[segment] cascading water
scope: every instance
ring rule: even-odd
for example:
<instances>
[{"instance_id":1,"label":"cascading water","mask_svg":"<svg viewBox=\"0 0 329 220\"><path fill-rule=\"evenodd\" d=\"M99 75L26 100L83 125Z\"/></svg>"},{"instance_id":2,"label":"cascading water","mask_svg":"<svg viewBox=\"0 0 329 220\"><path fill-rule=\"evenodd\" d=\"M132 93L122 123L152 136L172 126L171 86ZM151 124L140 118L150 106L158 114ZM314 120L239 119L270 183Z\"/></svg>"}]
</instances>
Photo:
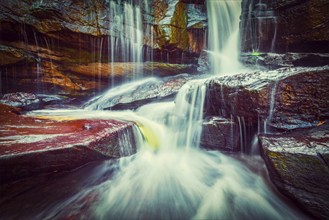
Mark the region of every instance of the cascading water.
<instances>
[{"instance_id":1,"label":"cascading water","mask_svg":"<svg viewBox=\"0 0 329 220\"><path fill-rule=\"evenodd\" d=\"M109 0L107 2L107 8L108 8L106 16L109 21L109 28L110 34L108 38L109 46L108 50L109 52L109 62L111 62L111 74L115 73L114 72L113 64L118 61L123 62L123 65L128 62L136 63L133 68L133 80L139 78L140 71L140 67L143 60L142 54L143 44L143 37L142 16L141 9L139 4L135 4L132 0L120 2ZM114 79L112 76L112 86L114 86Z\"/></svg>"},{"instance_id":2,"label":"cascading water","mask_svg":"<svg viewBox=\"0 0 329 220\"><path fill-rule=\"evenodd\" d=\"M207 8L209 29L208 40L208 50L212 70L212 73L217 74L227 74L236 73L241 71L242 66L239 60L239 17L241 13L241 0L224 0L220 1L214 0L207 0Z\"/></svg>"},{"instance_id":3,"label":"cascading water","mask_svg":"<svg viewBox=\"0 0 329 220\"><path fill-rule=\"evenodd\" d=\"M133 156L120 159L115 166L109 167L107 163L93 171L93 182L99 183L83 190L85 193L78 193L62 202L62 204L76 203L90 194L97 195L97 199L90 208L88 217L99 219L299 219L303 217L283 203L267 186L262 177L255 174L235 159L215 151L211 152L200 149L198 146L202 120L202 108L205 96L205 85L203 80L189 82L182 87L174 101L169 102L155 103L143 106L135 112L130 111L114 112L81 110L37 111L29 114L67 116L79 118L116 118L122 120L134 121L138 126L144 141L136 136L139 141L138 152ZM54 216L64 217L73 210L67 210L61 206L56 205L41 217L46 218ZM109 168L115 170L115 175L106 180L102 177Z\"/></svg>"}]
</instances>

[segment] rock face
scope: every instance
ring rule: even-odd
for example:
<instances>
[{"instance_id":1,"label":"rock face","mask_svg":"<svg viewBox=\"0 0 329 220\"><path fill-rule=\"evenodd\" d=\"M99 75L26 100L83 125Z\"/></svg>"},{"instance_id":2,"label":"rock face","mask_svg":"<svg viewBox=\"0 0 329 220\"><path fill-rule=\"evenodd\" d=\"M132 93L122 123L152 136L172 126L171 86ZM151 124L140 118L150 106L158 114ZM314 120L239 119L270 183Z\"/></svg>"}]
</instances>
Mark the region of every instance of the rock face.
<instances>
[{"instance_id":1,"label":"rock face","mask_svg":"<svg viewBox=\"0 0 329 220\"><path fill-rule=\"evenodd\" d=\"M268 125L275 129L288 130L303 127L310 127L314 126L320 122L329 118L329 93L328 89L329 75L329 66L324 67L310 68L285 68L273 71L257 72L224 77L220 77L213 79L208 82L208 89L207 100L210 100L205 106L206 115L212 116L214 115L226 117L230 115L244 117L246 121L257 124L259 119L267 120Z\"/></svg>"},{"instance_id":2,"label":"rock face","mask_svg":"<svg viewBox=\"0 0 329 220\"><path fill-rule=\"evenodd\" d=\"M22 178L46 172L56 172L62 170L70 170L87 163L91 161L100 160L107 158L116 158L133 154L136 150L136 144L134 139L133 130L134 125L130 123L113 120L83 120L61 119L61 121L57 121L46 119L40 119L17 115L17 109L4 105L0 104L0 126L1 130L0 139L0 168L1 182L11 181ZM124 144L120 141L129 138L131 145Z\"/></svg>"},{"instance_id":3,"label":"rock face","mask_svg":"<svg viewBox=\"0 0 329 220\"><path fill-rule=\"evenodd\" d=\"M236 123L232 120L228 120L224 118L219 118L213 117L206 120L203 124L201 138L200 143L204 148L211 149L219 150L223 151L236 152L241 150L240 147L241 147L239 138L240 136L238 127Z\"/></svg>"},{"instance_id":4,"label":"rock face","mask_svg":"<svg viewBox=\"0 0 329 220\"><path fill-rule=\"evenodd\" d=\"M295 200L314 216L320 219L329 219L329 204L328 200L329 196L329 125L323 125L310 130L300 130L285 134L261 135L260 138L262 153L268 167L271 178L274 183L282 192Z\"/></svg>"},{"instance_id":5,"label":"rock face","mask_svg":"<svg viewBox=\"0 0 329 220\"><path fill-rule=\"evenodd\" d=\"M28 92L73 93L81 93L85 91L100 90L118 80L117 78L130 78L132 72L136 75L141 76L152 73L161 75L169 69L156 63L152 65L146 64L144 69L139 63L135 68L134 63L142 60L147 61L159 61L163 62L196 64L198 55L205 47L204 43L206 23L206 12L204 4L187 2L160 0L152 0L143 2L127 1L110 1L100 0L84 2L71 0L61 1L17 1L4 1L0 3L0 57L1 87L2 93L22 91ZM188 72L194 72L190 67Z\"/></svg>"},{"instance_id":6,"label":"rock face","mask_svg":"<svg viewBox=\"0 0 329 220\"><path fill-rule=\"evenodd\" d=\"M241 30L242 48L243 51L276 52L329 52L329 25L327 21L329 20L328 7L328 2L325 0L311 0L307 1L301 0L290 0L286 1L278 0L243 0L243 6L240 26Z\"/></svg>"}]
</instances>

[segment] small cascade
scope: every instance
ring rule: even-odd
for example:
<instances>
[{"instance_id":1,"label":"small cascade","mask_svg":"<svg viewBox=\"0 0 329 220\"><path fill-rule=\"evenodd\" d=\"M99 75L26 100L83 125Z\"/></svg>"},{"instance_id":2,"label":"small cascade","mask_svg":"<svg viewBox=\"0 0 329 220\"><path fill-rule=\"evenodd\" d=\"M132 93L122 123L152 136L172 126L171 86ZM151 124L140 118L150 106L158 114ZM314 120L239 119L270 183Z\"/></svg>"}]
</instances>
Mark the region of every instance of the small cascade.
<instances>
[{"instance_id":1,"label":"small cascade","mask_svg":"<svg viewBox=\"0 0 329 220\"><path fill-rule=\"evenodd\" d=\"M265 134L271 131L269 129L271 121L272 121L275 105L275 98L278 82L279 81L275 81L272 86L270 96L269 103L269 107L268 116L265 120L264 123L264 132Z\"/></svg>"},{"instance_id":2,"label":"small cascade","mask_svg":"<svg viewBox=\"0 0 329 220\"><path fill-rule=\"evenodd\" d=\"M199 147L200 140L202 128L203 113L203 109L206 91L206 86L204 83L205 80L200 80L198 81L193 81L189 82L183 86L177 95L175 102L176 104L175 109L175 113L177 118L168 126L172 128L170 129L175 131L175 137L174 139L177 147L182 146L186 148L193 146Z\"/></svg>"},{"instance_id":3,"label":"small cascade","mask_svg":"<svg viewBox=\"0 0 329 220\"><path fill-rule=\"evenodd\" d=\"M232 0L225 0L223 1L207 1L207 8L209 28L208 43L208 51L210 58L212 73L219 74L235 73L241 70L242 66L239 61L239 17L241 13L241 0L230 1Z\"/></svg>"},{"instance_id":4,"label":"small cascade","mask_svg":"<svg viewBox=\"0 0 329 220\"><path fill-rule=\"evenodd\" d=\"M173 101L146 104L135 111L101 111L111 106L111 100L129 94L141 85L158 82L158 78L149 78L139 79L139 70L136 66L133 71L133 81L119 86L112 81L112 88L103 94L92 99L85 104L83 110L44 110L29 112L29 116L45 116L72 119L114 119L136 124L132 131L122 132L118 146L121 156L128 156L111 162L115 165L115 169L107 164L100 164L93 170L92 185L81 185L82 189L65 197L64 202L57 198L55 205L44 208L41 219L49 219L64 216L66 209L70 209L69 214L79 213L83 208L90 212L90 219L254 219L301 219L305 217L287 205L268 186L265 179L234 158L216 151L207 151L199 148L202 127L206 89L205 79L189 81L181 88ZM232 73L240 70L238 42L238 25L241 8L241 0L232 1L228 0L214 1L207 1L209 26L209 53L214 73ZM108 12L108 19L113 21L109 29L112 33L108 40L109 60L112 65L112 75L114 62L132 62L139 63L143 61L142 54L143 37L141 8L134 0L118 1L107 0ZM249 154L250 137L253 132L246 118L231 115L231 122L237 122L238 126L241 152ZM96 48L99 48L98 63L102 63L103 39L92 41L96 59ZM268 120L273 118L276 85L272 88ZM224 89L221 86L221 101L225 108ZM231 123L232 144L236 125ZM77 204L66 205L84 199L83 207ZM53 44L44 38L49 52ZM134 142L138 149L135 155L130 156L134 150ZM101 81L100 65L98 67L98 81ZM104 176L105 170L114 174L109 176ZM261 130L261 120L259 120L257 133ZM252 147L256 142L257 135L252 142ZM250 152L255 152L253 146ZM229 114L223 111L223 115Z\"/></svg>"},{"instance_id":5,"label":"small cascade","mask_svg":"<svg viewBox=\"0 0 329 220\"><path fill-rule=\"evenodd\" d=\"M244 117L237 116L237 121L238 121L240 137L239 136L240 142L240 150L242 153L246 153L247 149L247 139L246 141L247 137L246 126Z\"/></svg>"},{"instance_id":6,"label":"small cascade","mask_svg":"<svg viewBox=\"0 0 329 220\"><path fill-rule=\"evenodd\" d=\"M106 16L109 21L109 27L110 34L108 38L109 61L112 65L111 66L111 74L114 74L113 63L116 62L121 62L125 63L130 62L138 64L134 66L132 78L135 80L139 78L140 72L140 66L139 64L143 62L142 51L144 42L143 41L143 29L142 25L143 23L142 18L141 9L139 4L135 4L133 0L120 2L107 0L107 5L108 11ZM112 76L112 86L116 85Z\"/></svg>"},{"instance_id":7,"label":"small cascade","mask_svg":"<svg viewBox=\"0 0 329 220\"><path fill-rule=\"evenodd\" d=\"M258 117L257 126L257 130L255 134L253 135L251 145L251 155L259 155L259 148L258 135L262 133L266 130L266 126L262 127L263 123L262 120L263 120L259 115Z\"/></svg>"},{"instance_id":8,"label":"small cascade","mask_svg":"<svg viewBox=\"0 0 329 220\"><path fill-rule=\"evenodd\" d=\"M123 131L120 135L118 143L119 153L120 151L120 157L123 157L133 155L135 151L134 148L138 148L138 147L142 146L143 140L143 139L140 132L139 132L137 127L133 127L133 130L131 131L127 129Z\"/></svg>"}]
</instances>

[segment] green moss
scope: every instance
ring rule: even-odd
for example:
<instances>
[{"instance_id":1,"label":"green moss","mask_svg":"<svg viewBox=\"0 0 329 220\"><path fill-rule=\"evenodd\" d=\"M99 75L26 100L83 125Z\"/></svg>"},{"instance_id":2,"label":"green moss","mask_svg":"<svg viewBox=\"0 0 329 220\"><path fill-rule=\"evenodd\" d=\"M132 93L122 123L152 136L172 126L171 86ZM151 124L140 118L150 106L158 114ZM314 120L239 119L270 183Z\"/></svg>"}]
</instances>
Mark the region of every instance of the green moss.
<instances>
[{"instance_id":1,"label":"green moss","mask_svg":"<svg viewBox=\"0 0 329 220\"><path fill-rule=\"evenodd\" d=\"M284 157L281 153L278 152L268 151L268 157L272 159L271 160L275 161L274 164L276 170L280 170L284 172L284 174L287 170L286 160L285 162Z\"/></svg>"},{"instance_id":2,"label":"green moss","mask_svg":"<svg viewBox=\"0 0 329 220\"><path fill-rule=\"evenodd\" d=\"M187 50L188 48L188 43L187 22L187 8L185 3L179 2L176 6L176 8L173 16L171 20L171 34L169 43L172 44L176 44L178 48L182 49L183 50Z\"/></svg>"},{"instance_id":3,"label":"green moss","mask_svg":"<svg viewBox=\"0 0 329 220\"><path fill-rule=\"evenodd\" d=\"M262 54L259 52L252 52L251 55L254 56L260 56Z\"/></svg>"}]
</instances>

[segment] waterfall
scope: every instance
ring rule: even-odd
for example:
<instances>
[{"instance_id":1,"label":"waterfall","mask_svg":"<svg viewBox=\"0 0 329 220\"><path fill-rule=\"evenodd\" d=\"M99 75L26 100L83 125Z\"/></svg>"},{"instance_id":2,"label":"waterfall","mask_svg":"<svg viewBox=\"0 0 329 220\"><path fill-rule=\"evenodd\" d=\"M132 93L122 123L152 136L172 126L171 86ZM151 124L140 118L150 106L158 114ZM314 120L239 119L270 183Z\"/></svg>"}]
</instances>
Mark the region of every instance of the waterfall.
<instances>
[{"instance_id":1,"label":"waterfall","mask_svg":"<svg viewBox=\"0 0 329 220\"><path fill-rule=\"evenodd\" d=\"M289 207L277 197L267 185L263 178L250 170L243 164L233 158L216 151L206 151L199 148L199 140L203 115L203 107L205 95L205 85L204 80L192 80L183 86L173 101L154 103L142 106L134 112L129 111L61 110L45 110L30 112L29 115L48 115L65 116L71 118L90 118L115 119L134 122L138 127L139 132L134 132L139 144L135 155L119 159L112 168L106 163L93 171L92 177L94 182L100 183L83 189L86 193L82 194L78 193L64 200L60 204L77 203L83 201L91 195L98 198L89 209L89 218L94 219L300 219L304 217ZM54 215L64 218L76 210L62 208L58 205L49 209L43 218L50 218ZM125 133L119 147L124 155L128 153L131 148L129 140L131 136ZM244 118L240 118L240 133L245 133L245 125ZM109 177L103 178L110 168L114 174ZM100 100L97 106L103 106Z\"/></svg>"},{"instance_id":2,"label":"waterfall","mask_svg":"<svg viewBox=\"0 0 329 220\"><path fill-rule=\"evenodd\" d=\"M143 84L157 82L156 78L136 80L113 88L103 94L87 102L84 110L45 110L29 112L29 116L64 116L70 119L113 119L135 123L135 129L131 132L124 132L118 145L121 155L127 156L111 162L114 166L109 166L108 161L92 169L92 174L81 172L93 184L79 185L79 191L57 199L55 204L43 205L43 210L37 217L41 219L66 219L83 210L90 213L86 219L301 219L305 217L287 205L272 191L265 179L259 175L259 170L253 171L244 164L234 158L216 151L207 151L199 148L206 88L205 80L191 80L181 88L174 100L145 105L134 111L103 111L111 100L129 93ZM207 1L209 24L209 51L214 73L233 73L241 68L238 58L238 19L241 9L241 1L214 1ZM108 28L116 34L109 39L111 52L111 62L117 62L117 55L123 62L142 62L142 53L141 8L132 2L110 1L108 16L115 22ZM240 132L241 150L245 152L247 131L244 117L237 117ZM131 155L133 137L138 144L136 155ZM134 69L134 79L138 78L138 69ZM222 87L222 102L225 103ZM79 201L83 201L83 205L78 206ZM104 42L99 41L101 49ZM234 133L233 123L230 129ZM106 175L109 171L113 175ZM27 190L30 194L34 190Z\"/></svg>"},{"instance_id":3,"label":"waterfall","mask_svg":"<svg viewBox=\"0 0 329 220\"><path fill-rule=\"evenodd\" d=\"M114 62L123 62L123 64L129 62L136 63L133 68L133 72L132 77L133 80L138 79L140 74L140 67L143 60L142 51L144 42L143 41L143 29L142 25L143 23L141 9L140 5L131 1L113 1L107 0L107 8L108 8L106 16L109 21L109 27L108 27L110 34L108 38L109 45L108 51L110 51L109 58L109 62L112 64L110 69L112 76L112 86L115 86L114 79L114 70L113 66Z\"/></svg>"},{"instance_id":4,"label":"waterfall","mask_svg":"<svg viewBox=\"0 0 329 220\"><path fill-rule=\"evenodd\" d=\"M141 124L146 118L154 123L149 129L157 132L152 137L157 139L158 146L155 150L148 147L142 148L134 157L130 158L129 163L125 159L116 176L103 184L97 191L102 197L101 201L93 207L96 211L95 215L97 219L210 219L299 219L298 214L282 203L267 187L261 177L252 173L240 163L218 152L206 152L198 148L203 114L203 107L205 95L205 85L204 80L193 80L183 86L177 95L174 102L155 103L143 106L135 113L144 119L137 119ZM241 123L241 133L245 134L243 117Z\"/></svg>"},{"instance_id":5,"label":"waterfall","mask_svg":"<svg viewBox=\"0 0 329 220\"><path fill-rule=\"evenodd\" d=\"M223 0L219 1L213 0L208 0L207 3L208 23L209 27L208 42L208 51L210 58L211 68L211 72L215 74L220 74L235 73L241 70L242 66L239 61L239 17L241 13L241 0Z\"/></svg>"}]
</instances>

